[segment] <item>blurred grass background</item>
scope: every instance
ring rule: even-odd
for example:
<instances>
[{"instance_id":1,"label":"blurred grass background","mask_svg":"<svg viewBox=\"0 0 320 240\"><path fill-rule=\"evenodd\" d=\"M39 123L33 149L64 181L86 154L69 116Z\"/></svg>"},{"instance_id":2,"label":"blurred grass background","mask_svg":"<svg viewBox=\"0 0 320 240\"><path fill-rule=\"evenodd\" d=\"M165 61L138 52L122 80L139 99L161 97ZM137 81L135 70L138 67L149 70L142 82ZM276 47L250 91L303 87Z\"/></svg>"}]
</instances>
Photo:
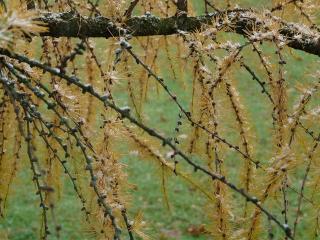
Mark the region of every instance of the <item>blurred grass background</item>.
<instances>
[{"instance_id":1,"label":"blurred grass background","mask_svg":"<svg viewBox=\"0 0 320 240\"><path fill-rule=\"evenodd\" d=\"M201 194L194 194L194 190L177 178L171 176L168 186L169 198L171 209L167 209L164 204L159 171L158 167L132 155L123 157L122 161L126 164L130 183L135 183L136 187L131 193L133 205L131 211L135 213L142 209L148 228L147 233L155 239L178 239L185 240L206 239L205 235L196 236L196 229L200 227L203 222L202 208L206 201ZM13 184L12 194L7 204L6 218L0 220L0 239L25 240L38 239L39 233L40 213L37 196L33 193L35 189L30 180L32 178L28 166L20 166L26 170L20 171ZM265 158L268 151L267 143L270 138L271 122L264 119L270 119L267 99L260 95L261 90L246 72L240 71L237 75L237 85L249 118L254 119L254 129L256 133L258 143L267 147L256 153L258 159ZM62 198L58 203L56 207L58 221L62 226L61 239L91 239L91 234L83 231L83 223L79 222L82 216L78 199L74 196L72 187L66 178ZM164 133L173 134L178 111L165 94L162 91L158 94L149 95L148 101L145 105L144 110L146 116L152 116L148 121L149 125L154 125L160 122ZM297 84L309 81L307 75L315 71L317 58L304 53L295 51L293 54L297 57L285 56L288 61L286 79L290 89L294 89ZM171 89L186 103L190 97L188 86L184 89L173 81L172 76L167 70L161 73ZM245 0L241 6L246 7L266 7L271 5L270 1ZM238 179L237 174L237 169L233 169L233 162L226 162L230 168L229 172L234 172L234 179ZM119 101L125 103L129 102L126 96L119 94ZM292 103L296 101L297 94L291 94L288 102ZM202 13L203 6L201 0L201 4L195 4L198 13ZM186 76L185 83L192 83L191 76ZM248 59L248 65L256 66L257 63ZM103 46L96 46L102 50ZM166 59L163 59L165 65Z\"/></svg>"}]
</instances>

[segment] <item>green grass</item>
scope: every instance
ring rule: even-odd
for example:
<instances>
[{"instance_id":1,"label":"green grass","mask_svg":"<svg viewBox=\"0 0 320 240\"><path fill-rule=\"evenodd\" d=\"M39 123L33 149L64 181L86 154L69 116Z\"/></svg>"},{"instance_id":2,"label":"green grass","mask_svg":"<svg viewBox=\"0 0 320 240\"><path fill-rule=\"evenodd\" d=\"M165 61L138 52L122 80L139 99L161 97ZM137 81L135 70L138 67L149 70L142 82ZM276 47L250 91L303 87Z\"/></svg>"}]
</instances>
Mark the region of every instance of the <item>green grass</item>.
<instances>
[{"instance_id":1,"label":"green grass","mask_svg":"<svg viewBox=\"0 0 320 240\"><path fill-rule=\"evenodd\" d=\"M172 176L168 184L169 197L171 210L166 209L161 188L161 181L158 166L133 156L128 156L122 160L127 166L129 181L136 185L137 189L132 191L133 205L131 213L136 213L141 209L148 224L147 233L157 239L161 237L165 239L180 239L184 240L199 239L206 239L206 237L192 237L187 230L191 225L199 225L203 223L202 206L206 202L201 194L197 194L181 180L176 177ZM0 234L8 234L9 239L18 240L36 239L39 232L40 210L37 206L37 197L34 193L36 189L32 185L30 171L27 166L22 166L23 169L17 177L14 184L13 194L9 200L5 219L1 219ZM264 121L268 112L267 105L261 98L257 84L249 78L243 71L239 75L238 84L240 93L249 114L249 118L255 118L256 126L253 126L258 136L258 144L265 144L269 137L270 123ZM63 226L62 233L62 239L86 239L86 235L82 230L82 223L78 221L81 217L79 201L74 197L70 184L66 178L63 196L56 206L57 210L58 222ZM177 109L171 104L169 99L163 94L150 96L144 110L148 116L153 116L148 123L152 125L164 119L162 123L163 131L172 135L175 124L175 117L178 113ZM301 55L307 61L299 62L289 61L288 76L288 83L293 87L297 81L301 81L308 64L314 61L313 57ZM170 83L170 87L182 98L188 97L188 92L178 92L179 88L178 84ZM257 153L257 158L265 157L267 150ZM160 108L152 105L155 100ZM236 170L232 178L236 181ZM232 161L226 163L232 168ZM165 80L170 82L170 78ZM290 98L295 99L295 95Z\"/></svg>"},{"instance_id":2,"label":"green grass","mask_svg":"<svg viewBox=\"0 0 320 240\"><path fill-rule=\"evenodd\" d=\"M129 181L138 187L132 191L132 206L130 214L134 214L141 210L143 211L148 228L147 233L157 239L168 239L197 240L206 239L206 236L194 237L186 230L193 225L198 226L204 222L202 207L206 202L203 196L195 193L193 189L176 177L171 176L168 186L170 205L170 210L166 208L162 192L159 170L156 165L129 155L121 159L127 166ZM6 218L0 220L0 239L6 236L13 240L27 240L37 239L39 235L40 210L37 197L34 193L35 189L31 182L31 174L28 166L22 166L13 186L12 195L7 203ZM265 145L270 137L271 122L265 121L266 118L270 120L267 99L263 100L258 85L242 70L237 78L238 89L250 119L255 119L254 129L257 135L257 145ZM68 180L64 181L63 198L56 204L58 221L62 226L62 239L89 239L88 235L82 231L82 225L79 201L75 198ZM179 111L162 91L159 95L151 95L144 109L145 114L150 117L147 122L153 126L161 121L161 130L167 134L172 134ZM298 82L306 82L305 71L313 72L314 68L307 69L317 58L300 53L295 53L303 58L303 61L290 59L287 65L287 76L289 87L293 89ZM190 96L190 89L181 89L179 85L174 83L168 72L161 73L172 90L181 98L183 103L187 103ZM257 153L257 158L267 160L268 146ZM237 169L232 169L233 163L230 159L226 164L233 172L231 178L237 181ZM290 102L296 101L297 94L291 94ZM122 96L119 102L125 104L129 101ZM254 2L258 5L265 1L246 1L250 3ZM247 63L255 66L254 61Z\"/></svg>"}]
</instances>

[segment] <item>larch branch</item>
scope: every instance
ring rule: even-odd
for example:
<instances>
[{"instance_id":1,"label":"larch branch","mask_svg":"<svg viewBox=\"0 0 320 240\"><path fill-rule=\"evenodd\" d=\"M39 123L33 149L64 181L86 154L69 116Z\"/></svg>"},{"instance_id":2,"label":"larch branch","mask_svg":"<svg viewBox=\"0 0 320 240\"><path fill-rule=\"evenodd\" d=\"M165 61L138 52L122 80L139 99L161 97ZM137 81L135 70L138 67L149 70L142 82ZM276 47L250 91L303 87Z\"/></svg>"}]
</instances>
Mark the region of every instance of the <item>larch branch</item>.
<instances>
[{"instance_id":1,"label":"larch branch","mask_svg":"<svg viewBox=\"0 0 320 240\"><path fill-rule=\"evenodd\" d=\"M178 15L182 13L187 13L188 11L188 1L186 0L177 0L177 15Z\"/></svg>"},{"instance_id":2,"label":"larch branch","mask_svg":"<svg viewBox=\"0 0 320 240\"><path fill-rule=\"evenodd\" d=\"M42 34L43 36L62 37L79 37L83 38L90 37L102 37L107 38L124 35L129 33L133 36L143 36L166 35L178 34L182 32L193 32L203 30L209 25L222 26L228 18L228 24L226 28L221 27L221 31L235 32L246 37L252 36L253 32L266 33L271 32L259 15L252 11L248 10L235 9L224 12L217 12L201 16L193 17L184 15L165 18L161 18L151 15L136 16L126 20L122 27L128 31L119 31L119 28L108 18L101 16L90 18L81 16L74 12L52 13L46 13L37 19L47 24L48 30ZM306 26L294 23L291 23L270 17L271 21L276 21L279 26L276 34L280 35L286 42L289 47L303 51L315 55L320 56L320 34L314 31Z\"/></svg>"},{"instance_id":3,"label":"larch branch","mask_svg":"<svg viewBox=\"0 0 320 240\"><path fill-rule=\"evenodd\" d=\"M138 3L140 1L138 0L132 0L128 8L125 12L124 15L126 18L130 18L134 9Z\"/></svg>"}]
</instances>

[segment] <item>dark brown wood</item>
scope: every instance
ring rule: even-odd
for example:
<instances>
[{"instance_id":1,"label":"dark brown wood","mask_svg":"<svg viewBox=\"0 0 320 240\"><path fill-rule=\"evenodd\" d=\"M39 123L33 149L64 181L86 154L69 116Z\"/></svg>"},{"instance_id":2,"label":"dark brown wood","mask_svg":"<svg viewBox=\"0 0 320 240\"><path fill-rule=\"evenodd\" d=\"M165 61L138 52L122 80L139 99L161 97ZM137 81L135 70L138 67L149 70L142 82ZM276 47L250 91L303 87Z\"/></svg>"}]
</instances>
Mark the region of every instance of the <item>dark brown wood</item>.
<instances>
[{"instance_id":1,"label":"dark brown wood","mask_svg":"<svg viewBox=\"0 0 320 240\"><path fill-rule=\"evenodd\" d=\"M223 22L227 17L230 23L227 28L221 28L230 32L234 32L247 37L253 30L262 32L268 32L268 29L265 29L264 23L260 21L259 15L249 10L244 10L236 9L221 13L217 12L197 17L192 17L184 15L165 18L161 18L151 15L137 16L127 19L123 27L126 31L121 30L107 18L100 16L91 18L79 16L76 12L52 13L47 13L37 19L45 23L48 27L48 31L40 34L44 36L61 37L102 37L107 38L127 34L134 36L142 36L169 35L176 34L182 31L189 32L199 31L208 25L219 22ZM306 26L300 26L300 25L277 20L280 24L278 31L287 42L287 46L315 55L320 56L320 34L310 29Z\"/></svg>"},{"instance_id":2,"label":"dark brown wood","mask_svg":"<svg viewBox=\"0 0 320 240\"><path fill-rule=\"evenodd\" d=\"M139 0L132 0L128 8L125 12L124 17L129 18L131 17L133 11L137 4L138 4Z\"/></svg>"},{"instance_id":3,"label":"dark brown wood","mask_svg":"<svg viewBox=\"0 0 320 240\"><path fill-rule=\"evenodd\" d=\"M182 13L187 13L188 11L188 1L186 0L177 0L177 15L181 14Z\"/></svg>"}]
</instances>

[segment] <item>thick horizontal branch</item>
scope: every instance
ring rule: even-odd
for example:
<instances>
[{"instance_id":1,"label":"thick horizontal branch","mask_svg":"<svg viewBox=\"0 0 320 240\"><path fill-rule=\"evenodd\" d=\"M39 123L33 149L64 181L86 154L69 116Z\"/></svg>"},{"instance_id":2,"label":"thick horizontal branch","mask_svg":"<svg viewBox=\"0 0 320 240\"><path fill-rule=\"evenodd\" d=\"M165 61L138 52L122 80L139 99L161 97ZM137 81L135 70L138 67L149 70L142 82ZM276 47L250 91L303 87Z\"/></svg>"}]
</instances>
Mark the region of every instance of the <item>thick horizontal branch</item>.
<instances>
[{"instance_id":1,"label":"thick horizontal branch","mask_svg":"<svg viewBox=\"0 0 320 240\"><path fill-rule=\"evenodd\" d=\"M228 27L222 29L226 31L231 31L246 36L251 35L253 29L262 33L271 32L266 23L259 18L258 14L248 10L243 10L238 9L220 13L214 13L202 16L195 17L191 17L184 15L165 18L161 18L151 15L147 15L129 18L122 26L132 35L137 36L170 35L179 33L179 31L192 32L198 31L202 29L207 25L215 24L216 26L223 25L228 21ZM66 12L62 13L46 13L37 20L42 21L48 25L48 31L43 33L42 36L63 37L103 37L107 38L122 35L126 32L122 29L121 31L110 19L100 16L89 18L83 17L73 12ZM280 27L277 32L287 41L289 47L320 56L320 35L307 27L292 23L287 23L274 18L270 16L270 21L276 22Z\"/></svg>"}]
</instances>

